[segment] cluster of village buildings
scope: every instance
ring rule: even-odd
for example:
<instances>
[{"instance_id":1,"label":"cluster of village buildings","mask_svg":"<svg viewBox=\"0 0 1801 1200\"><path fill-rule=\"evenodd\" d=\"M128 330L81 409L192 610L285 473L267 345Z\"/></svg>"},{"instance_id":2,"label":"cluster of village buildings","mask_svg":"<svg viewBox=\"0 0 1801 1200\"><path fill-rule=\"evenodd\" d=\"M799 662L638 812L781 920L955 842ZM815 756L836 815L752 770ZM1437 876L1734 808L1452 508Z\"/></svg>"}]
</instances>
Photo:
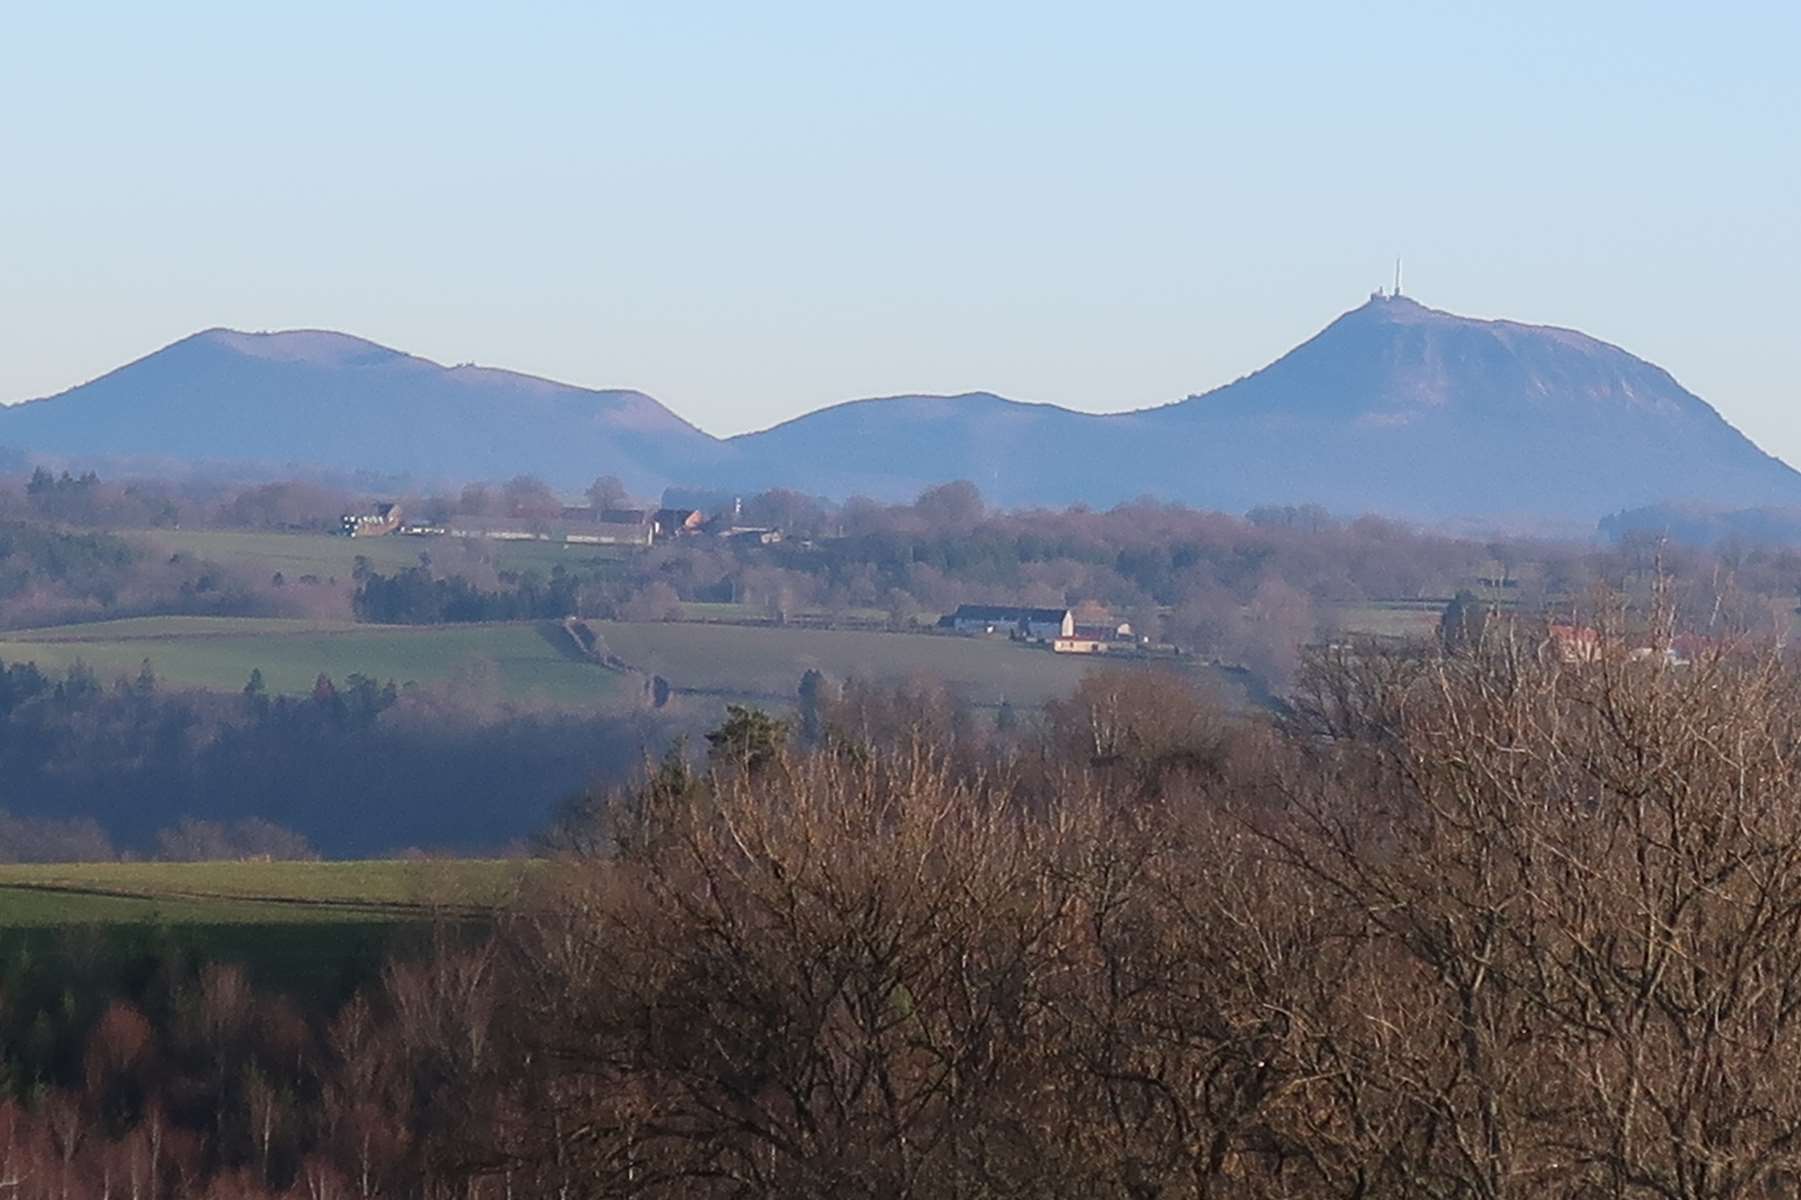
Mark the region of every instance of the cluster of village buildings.
<instances>
[{"instance_id":1,"label":"cluster of village buildings","mask_svg":"<svg viewBox=\"0 0 1801 1200\"><path fill-rule=\"evenodd\" d=\"M1079 623L1073 609L965 604L939 620L940 628L970 636L1005 636L1016 640L1046 645L1055 652L1092 654L1137 648L1132 626L1126 622Z\"/></svg>"},{"instance_id":2,"label":"cluster of village buildings","mask_svg":"<svg viewBox=\"0 0 1801 1200\"><path fill-rule=\"evenodd\" d=\"M692 536L712 536L764 545L782 541L782 530L741 524L739 506L716 516L688 508L624 509L564 508L557 518L454 517L439 523L409 520L398 503L383 502L343 516L341 527L345 536L471 537L512 541L541 541L574 545L649 547L663 540ZM1130 623L1113 621L1079 621L1074 609L966 604L939 620L940 629L965 636L998 637L1044 646L1058 653L1093 654L1135 649L1139 646Z\"/></svg>"},{"instance_id":3,"label":"cluster of village buildings","mask_svg":"<svg viewBox=\"0 0 1801 1200\"><path fill-rule=\"evenodd\" d=\"M784 539L780 529L742 524L737 504L727 513L710 516L701 510L682 508L642 509L602 509L566 506L555 516L510 517L454 516L439 522L408 519L398 503L383 502L342 516L341 531L352 538L391 535L427 537L464 537L511 541L538 541L576 545L649 547L663 540L690 535L709 535L758 544L773 544Z\"/></svg>"},{"instance_id":4,"label":"cluster of village buildings","mask_svg":"<svg viewBox=\"0 0 1801 1200\"><path fill-rule=\"evenodd\" d=\"M1699 634L1678 632L1668 637L1655 639L1644 636L1629 638L1607 633L1585 625L1553 623L1548 626L1548 647L1561 662L1568 664L1591 664L1616 655L1632 661L1660 659L1673 666L1684 666L1718 653L1725 647L1720 640Z\"/></svg>"},{"instance_id":5,"label":"cluster of village buildings","mask_svg":"<svg viewBox=\"0 0 1801 1200\"><path fill-rule=\"evenodd\" d=\"M557 517L514 518L457 516L438 523L407 519L398 503L383 502L342 516L342 533L353 538L389 535L428 537L468 537L512 541L538 541L576 545L650 547L661 541L692 536L712 536L744 543L768 545L784 540L781 529L741 524L739 505L717 515L690 508L630 509L563 508ZM968 636L1002 638L1046 647L1057 653L1094 654L1139 649L1143 645L1128 622L1078 618L1077 609L965 603L938 621L941 631ZM1600 661L1610 640L1587 626L1554 623L1549 626L1548 648L1566 664ZM1643 658L1655 654L1682 665L1706 652L1707 640L1682 634L1661 647L1627 647L1630 658ZM1478 581L1496 590L1515 586L1518 578L1497 570L1495 578Z\"/></svg>"}]
</instances>

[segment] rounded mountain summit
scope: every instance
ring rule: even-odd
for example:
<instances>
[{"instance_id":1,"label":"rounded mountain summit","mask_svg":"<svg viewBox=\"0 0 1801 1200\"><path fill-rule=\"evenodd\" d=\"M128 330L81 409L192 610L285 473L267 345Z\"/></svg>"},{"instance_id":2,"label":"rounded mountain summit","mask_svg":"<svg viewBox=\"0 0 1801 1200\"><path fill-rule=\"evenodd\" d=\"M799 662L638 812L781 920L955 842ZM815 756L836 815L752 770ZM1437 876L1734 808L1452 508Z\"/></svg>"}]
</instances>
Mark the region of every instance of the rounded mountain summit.
<instances>
[{"instance_id":1,"label":"rounded mountain summit","mask_svg":"<svg viewBox=\"0 0 1801 1200\"><path fill-rule=\"evenodd\" d=\"M639 391L586 389L504 370L470 366L449 367L345 334L314 329L253 334L215 328L201 332L63 393L0 410L0 444L42 457L131 471L208 468L276 475L313 471L409 478L425 485L535 473L580 489L600 474L613 473L638 490L654 490L686 478L720 454L720 444Z\"/></svg>"},{"instance_id":2,"label":"rounded mountain summit","mask_svg":"<svg viewBox=\"0 0 1801 1200\"><path fill-rule=\"evenodd\" d=\"M280 474L305 469L408 477L421 486L531 472L573 492L600 474L616 474L639 493L674 485L744 491L780 486L820 495L906 499L932 484L967 478L1000 505L1112 504L1146 495L1235 512L1262 503L1318 503L1343 513L1379 512L1425 519L1533 517L1588 521L1615 510L1674 500L1734 507L1801 505L1801 475L1761 450L1659 367L1573 330L1453 316L1403 297L1378 294L1265 368L1215 390L1160 407L1098 416L981 393L865 399L828 407L754 434L715 440L640 392L587 389L490 368L447 367L339 333L204 331L62 394L0 410L0 443L37 458L123 470L213 466Z\"/></svg>"}]
</instances>

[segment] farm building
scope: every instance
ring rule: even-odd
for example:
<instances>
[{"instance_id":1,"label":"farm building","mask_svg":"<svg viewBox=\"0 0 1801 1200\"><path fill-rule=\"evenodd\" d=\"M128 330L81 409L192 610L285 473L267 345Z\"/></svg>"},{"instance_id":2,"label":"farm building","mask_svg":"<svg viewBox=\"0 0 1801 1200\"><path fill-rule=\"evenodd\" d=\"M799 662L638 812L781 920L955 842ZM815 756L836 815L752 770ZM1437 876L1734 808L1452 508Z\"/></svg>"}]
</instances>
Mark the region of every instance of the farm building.
<instances>
[{"instance_id":1,"label":"farm building","mask_svg":"<svg viewBox=\"0 0 1801 1200\"><path fill-rule=\"evenodd\" d=\"M1074 614L1067 608L1062 609L964 604L943 619L940 624L959 633L974 635L1004 634L1026 640L1046 642L1075 636Z\"/></svg>"},{"instance_id":2,"label":"farm building","mask_svg":"<svg viewBox=\"0 0 1801 1200\"><path fill-rule=\"evenodd\" d=\"M1101 624L1075 624L1068 636L1060 635L1052 641L1052 650L1061 653L1079 653L1094 654L1133 648L1132 625L1124 622L1109 622Z\"/></svg>"},{"instance_id":3,"label":"farm building","mask_svg":"<svg viewBox=\"0 0 1801 1200\"><path fill-rule=\"evenodd\" d=\"M1133 628L1129 622L1108 620L1103 622L1077 622L1073 631L1073 637L1109 642L1133 642Z\"/></svg>"},{"instance_id":4,"label":"farm building","mask_svg":"<svg viewBox=\"0 0 1801 1200\"><path fill-rule=\"evenodd\" d=\"M1549 626L1546 647L1560 662L1567 664L1593 664L1613 653L1637 662L1660 659L1670 666L1683 667L1721 651L1722 643L1701 635L1677 633L1666 642L1658 640L1628 642L1620 637L1606 634L1591 627L1554 623Z\"/></svg>"},{"instance_id":5,"label":"farm building","mask_svg":"<svg viewBox=\"0 0 1801 1200\"><path fill-rule=\"evenodd\" d=\"M341 520L341 529L345 536L354 537L378 536L390 533L400 526L402 508L396 503L378 502L361 511L344 514Z\"/></svg>"},{"instance_id":6,"label":"farm building","mask_svg":"<svg viewBox=\"0 0 1801 1200\"><path fill-rule=\"evenodd\" d=\"M650 515L650 523L656 536L666 538L699 532L706 523L706 516L701 510L684 508L663 508Z\"/></svg>"},{"instance_id":7,"label":"farm building","mask_svg":"<svg viewBox=\"0 0 1801 1200\"><path fill-rule=\"evenodd\" d=\"M453 518L443 531L449 536L505 541L538 541L579 545L651 546L654 536L652 526L593 522L554 522L528 518L464 517Z\"/></svg>"},{"instance_id":8,"label":"farm building","mask_svg":"<svg viewBox=\"0 0 1801 1200\"><path fill-rule=\"evenodd\" d=\"M653 526L641 523L596 522L584 527L571 527L561 539L570 544L617 545L650 547L653 543L655 535Z\"/></svg>"},{"instance_id":9,"label":"farm building","mask_svg":"<svg viewBox=\"0 0 1801 1200\"><path fill-rule=\"evenodd\" d=\"M1549 645L1561 663L1591 663L1601 660L1603 649L1603 639L1598 631L1590 627L1554 623L1549 626Z\"/></svg>"},{"instance_id":10,"label":"farm building","mask_svg":"<svg viewBox=\"0 0 1801 1200\"><path fill-rule=\"evenodd\" d=\"M483 538L497 540L551 540L547 523L536 520L471 516L459 516L451 519L447 527L448 536L467 538Z\"/></svg>"}]
</instances>

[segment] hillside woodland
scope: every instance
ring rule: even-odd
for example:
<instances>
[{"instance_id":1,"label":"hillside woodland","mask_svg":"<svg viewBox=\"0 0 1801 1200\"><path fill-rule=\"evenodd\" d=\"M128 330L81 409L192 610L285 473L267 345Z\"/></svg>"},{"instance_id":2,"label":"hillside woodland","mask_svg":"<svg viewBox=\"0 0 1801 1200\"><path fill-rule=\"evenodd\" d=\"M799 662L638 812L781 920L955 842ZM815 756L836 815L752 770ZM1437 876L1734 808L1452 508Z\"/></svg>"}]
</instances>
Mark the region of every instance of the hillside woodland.
<instances>
[{"instance_id":1,"label":"hillside woodland","mask_svg":"<svg viewBox=\"0 0 1801 1200\"><path fill-rule=\"evenodd\" d=\"M1570 621L1597 586L1645 600L1655 579L1679 629L1704 636L1732 627L1781 638L1793 616L1801 552L1736 540L1690 548L1644 530L1625 530L1613 545L1451 537L1374 518L1340 520L1316 507L1265 507L1238 517L1143 501L1107 510L994 511L968 483L931 488L909 504L829 503L784 490L746 497L739 519L788 531L785 542L754 546L706 536L671 539L648 551L540 569L505 569L492 543L424 538L416 567L376 569L363 560L342 576L285 576L163 551L118 523L140 521L232 529L322 528L353 502L350 494L315 484L219 486L119 483L40 470L0 489L0 624L16 627L145 614L300 616L412 623L563 618L682 619L686 606L734 601L737 618L911 627L963 602L1072 605L1129 620L1139 634L1188 655L1245 667L1281 694L1294 685L1305 646L1345 641L1339 621L1373 599L1445 601L1476 579L1497 610L1525 619ZM414 848L498 852L532 835L558 799L598 779L616 782L716 715L699 705L598 717L506 703L476 677L455 688L407 686L407 679L321 676L308 695L272 696L250 677L241 696L180 692L147 667L124 679L103 679L84 669L45 673L27 661L0 665L0 859L45 860L173 853L175 828L206 829L212 844L258 852L269 830L223 833L255 820L326 856L381 854ZM409 504L506 515L547 511L556 498L542 482L523 477ZM1018 733L964 711L958 720L1001 743ZM617 480L595 485L616 500Z\"/></svg>"},{"instance_id":2,"label":"hillside woodland","mask_svg":"<svg viewBox=\"0 0 1801 1200\"><path fill-rule=\"evenodd\" d=\"M147 665L134 680L105 683L79 666L53 677L27 663L0 666L0 861L104 860L120 855L196 858L250 855L360 857L410 850L496 852L522 845L541 827L560 798L600 780L619 781L681 729L676 721L517 708L500 702L474 676L456 687L400 687L359 675L336 681L322 675L306 697L272 696L255 676L238 697L165 688Z\"/></svg>"},{"instance_id":3,"label":"hillside woodland","mask_svg":"<svg viewBox=\"0 0 1801 1200\"><path fill-rule=\"evenodd\" d=\"M1641 593L1654 572L1675 583L1690 627L1718 624L1723 597L1740 608L1734 619L1792 609L1801 583L1801 549L1748 536L1693 545L1678 536L1686 526L1622 517L1604 545L1514 536L1460 537L1374 517L1342 519L1317 506L1263 506L1237 516L1142 500L1107 509L997 510L966 481L929 488L910 503L829 502L783 489L742 498L739 521L785 531L780 543L759 546L707 536L664 540L651 550L620 557L572 556L567 567L508 569L496 544L474 539L419 538L417 566L359 567L324 576L254 572L242 563L155 552L137 531L162 527L324 531L358 503L355 493L310 482L226 486L122 483L41 471L0 488L0 626L14 628L159 613L359 619L404 624L578 616L644 620L679 618L683 604L733 603L779 622L804 611L826 621L883 620L898 627L966 603L1093 606L1130 620L1139 633L1207 657L1242 663L1281 684L1294 669L1298 645L1334 635L1339 610L1371 601L1445 599L1477 580L1487 580L1510 605L1530 612L1569 611L1596 585ZM449 495L406 498L404 507L433 521L459 515L549 519L562 505L542 480L520 476ZM730 507L731 497L695 495L681 498ZM616 498L619 481L603 477L593 486Z\"/></svg>"},{"instance_id":4,"label":"hillside woodland","mask_svg":"<svg viewBox=\"0 0 1801 1200\"><path fill-rule=\"evenodd\" d=\"M1579 663L1546 652L1543 631L1498 621L1449 650L1318 652L1303 667L1292 712L1276 720L1229 717L1157 676L1096 674L1029 738L1000 747L973 742L928 694L826 695L804 729L743 709L711 736L705 768L674 756L632 788L571 804L547 836L557 861L488 935L452 931L343 1003L313 1012L253 991L231 968L138 970L104 1003L61 1009L15 966L6 1006L11 1098L0 1105L0 1175L23 1200L54 1196L1111 1197L1760 1197L1790 1193L1801 1179L1801 1095L1773 1065L1801 1053L1801 675L1767 646L1723 642L1689 666L1626 649L1672 637L1667 611L1631 623L1619 612L1595 614L1599 652Z\"/></svg>"}]
</instances>

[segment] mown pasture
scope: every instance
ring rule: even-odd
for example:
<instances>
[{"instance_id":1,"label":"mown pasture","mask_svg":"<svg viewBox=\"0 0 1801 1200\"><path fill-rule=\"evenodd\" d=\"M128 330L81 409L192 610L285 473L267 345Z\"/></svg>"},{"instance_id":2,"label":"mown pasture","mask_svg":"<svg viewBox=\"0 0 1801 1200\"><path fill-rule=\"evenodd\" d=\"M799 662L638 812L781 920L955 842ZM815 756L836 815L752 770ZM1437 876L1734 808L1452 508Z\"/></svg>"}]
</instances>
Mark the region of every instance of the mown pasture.
<instances>
[{"instance_id":1,"label":"mown pasture","mask_svg":"<svg viewBox=\"0 0 1801 1200\"><path fill-rule=\"evenodd\" d=\"M534 569L547 573L556 566L592 568L635 552L630 549L531 541L480 540L467 542L446 537L397 536L352 538L327 534L226 530L152 530L120 532L163 554L185 554L193 558L243 570L254 576L271 576L278 572L292 580L307 575L348 580L361 557L374 569L388 573L419 564L420 554L428 554L441 570L454 571L458 562L473 556L491 560L498 569L519 571Z\"/></svg>"},{"instance_id":2,"label":"mown pasture","mask_svg":"<svg viewBox=\"0 0 1801 1200\"><path fill-rule=\"evenodd\" d=\"M21 894L126 902L117 912L130 917L130 903L168 905L189 915L215 920L234 914L248 917L323 907L392 916L396 912L490 908L509 899L533 868L527 859L422 859L418 860L301 861L129 862L0 865L0 889L11 902ZM8 923L8 914L0 910L0 924Z\"/></svg>"},{"instance_id":3,"label":"mown pasture","mask_svg":"<svg viewBox=\"0 0 1801 1200\"><path fill-rule=\"evenodd\" d=\"M777 623L766 606L742 603L683 601L680 606L683 620L693 622L756 624ZM885 609L855 607L835 610L801 606L788 611L787 620L812 625L838 624L852 627L889 626L892 622L891 614ZM906 619L904 627L914 631L928 629L935 625L940 614L920 612Z\"/></svg>"},{"instance_id":4,"label":"mown pasture","mask_svg":"<svg viewBox=\"0 0 1801 1200\"><path fill-rule=\"evenodd\" d=\"M12 632L0 638L0 661L30 662L54 672L82 662L104 679L135 677L146 660L159 679L175 686L236 692L257 669L272 693L304 694L322 673L340 682L354 672L384 681L494 689L502 699L597 711L640 703L642 680L580 658L555 621L403 627L260 618L154 617ZM610 654L644 675L662 675L678 692L779 702L793 697L803 672L813 668L835 678L941 680L976 705L1036 706L1070 692L1101 661L1091 656L1067 656L1007 641L930 634L686 623L592 621ZM1182 666L1231 693L1236 686L1227 674Z\"/></svg>"},{"instance_id":5,"label":"mown pasture","mask_svg":"<svg viewBox=\"0 0 1801 1200\"><path fill-rule=\"evenodd\" d=\"M1436 634L1441 616L1450 599L1416 599L1374 600L1330 606L1325 614L1331 625L1342 634L1388 638L1427 638Z\"/></svg>"},{"instance_id":6,"label":"mown pasture","mask_svg":"<svg viewBox=\"0 0 1801 1200\"><path fill-rule=\"evenodd\" d=\"M0 662L34 662L45 671L60 671L81 662L105 679L135 676L147 660L159 679L176 686L229 692L243 688L254 670L260 670L267 688L274 693L300 694L310 691L321 673L340 683L353 672L396 684L452 685L499 693L495 698L567 708L601 709L617 704L625 687L622 675L574 658L559 646L554 627L532 622L438 626L389 626L258 618L154 617L11 632L0 636Z\"/></svg>"},{"instance_id":7,"label":"mown pasture","mask_svg":"<svg viewBox=\"0 0 1801 1200\"><path fill-rule=\"evenodd\" d=\"M20 963L61 956L77 967L84 959L190 971L205 963L239 964L259 984L310 1000L333 1001L372 978L388 955L426 944L436 930L480 927L490 912L511 900L537 864L502 860L425 860L421 861L32 864L0 866L0 962Z\"/></svg>"},{"instance_id":8,"label":"mown pasture","mask_svg":"<svg viewBox=\"0 0 1801 1200\"><path fill-rule=\"evenodd\" d=\"M1024 645L1001 638L975 638L936 634L670 623L592 622L611 653L638 670L662 676L678 689L759 697L793 697L802 673L813 668L836 680L854 676L874 680L931 679L941 681L977 705L1035 706L1072 692L1086 672L1105 665L1141 666L1142 659L1054 654L1045 647ZM1158 666L1195 672L1195 677L1231 693L1236 686L1227 674L1163 660Z\"/></svg>"}]
</instances>

